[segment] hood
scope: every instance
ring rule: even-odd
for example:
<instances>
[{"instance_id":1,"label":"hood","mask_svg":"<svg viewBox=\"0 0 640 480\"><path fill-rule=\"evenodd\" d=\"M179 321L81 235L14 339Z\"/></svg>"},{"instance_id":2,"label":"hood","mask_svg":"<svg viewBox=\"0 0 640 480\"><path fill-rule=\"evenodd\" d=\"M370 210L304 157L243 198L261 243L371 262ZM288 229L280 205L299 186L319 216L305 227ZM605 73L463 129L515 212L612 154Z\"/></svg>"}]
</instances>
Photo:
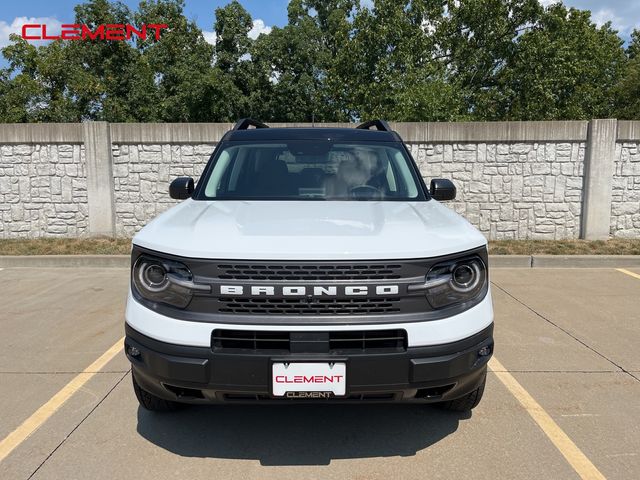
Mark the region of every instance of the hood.
<instances>
[{"instance_id":1,"label":"hood","mask_svg":"<svg viewBox=\"0 0 640 480\"><path fill-rule=\"evenodd\" d=\"M421 258L437 256L468 250L487 244L484 236L458 214L434 200L417 202L321 201L198 201L189 199L159 215L138 233L133 240L134 244L157 251L193 258L268 260L356 260Z\"/></svg>"}]
</instances>

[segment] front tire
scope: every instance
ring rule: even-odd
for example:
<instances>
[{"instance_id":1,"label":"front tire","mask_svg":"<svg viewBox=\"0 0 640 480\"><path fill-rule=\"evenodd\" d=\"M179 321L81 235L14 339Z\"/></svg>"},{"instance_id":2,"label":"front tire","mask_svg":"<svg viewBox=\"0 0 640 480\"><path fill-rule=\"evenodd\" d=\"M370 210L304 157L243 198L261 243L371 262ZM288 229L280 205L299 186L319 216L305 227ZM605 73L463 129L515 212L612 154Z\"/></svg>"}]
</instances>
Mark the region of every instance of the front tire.
<instances>
[{"instance_id":1,"label":"front tire","mask_svg":"<svg viewBox=\"0 0 640 480\"><path fill-rule=\"evenodd\" d=\"M140 387L136 380L134 373L132 372L133 389L141 407L149 411L160 412L176 411L181 406L179 403L162 399L148 392Z\"/></svg>"},{"instance_id":2,"label":"front tire","mask_svg":"<svg viewBox=\"0 0 640 480\"><path fill-rule=\"evenodd\" d=\"M485 389L486 381L486 372L481 383L476 389L462 397L455 399L443 402L437 404L438 407L448 411L459 412L467 412L472 410L480 403Z\"/></svg>"}]
</instances>

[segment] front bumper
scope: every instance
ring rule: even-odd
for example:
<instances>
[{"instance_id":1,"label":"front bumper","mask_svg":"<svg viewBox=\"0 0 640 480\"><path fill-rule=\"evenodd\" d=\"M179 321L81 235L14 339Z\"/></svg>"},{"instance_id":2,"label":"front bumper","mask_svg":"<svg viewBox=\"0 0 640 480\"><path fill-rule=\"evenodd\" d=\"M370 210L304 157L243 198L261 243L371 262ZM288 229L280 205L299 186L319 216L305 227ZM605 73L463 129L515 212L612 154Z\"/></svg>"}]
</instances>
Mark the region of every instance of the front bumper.
<instances>
[{"instance_id":1,"label":"front bumper","mask_svg":"<svg viewBox=\"0 0 640 480\"><path fill-rule=\"evenodd\" d=\"M254 353L217 353L212 348L176 345L155 340L140 333L127 324L126 328L125 351L131 363L136 380L143 389L163 399L189 403L243 402L264 401L287 403L296 402L383 401L396 401L430 403L458 398L476 389L484 379L487 363L493 351L493 323L478 333L460 341L439 345L412 347L400 353L358 354L335 356L324 354L290 354L285 356ZM347 395L326 400L306 400L271 397L271 364L273 360L289 362L304 361L345 361L347 365ZM490 355L480 356L477 352L484 347L489 347ZM131 355L132 346L140 353L135 356Z\"/></svg>"}]
</instances>

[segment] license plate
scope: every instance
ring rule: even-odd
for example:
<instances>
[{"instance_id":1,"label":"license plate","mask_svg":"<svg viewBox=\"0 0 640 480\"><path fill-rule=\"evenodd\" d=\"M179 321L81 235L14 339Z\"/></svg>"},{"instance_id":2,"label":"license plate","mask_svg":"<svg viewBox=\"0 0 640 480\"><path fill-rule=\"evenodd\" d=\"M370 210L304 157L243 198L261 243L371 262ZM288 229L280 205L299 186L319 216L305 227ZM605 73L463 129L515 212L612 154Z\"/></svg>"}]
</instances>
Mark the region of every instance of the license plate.
<instances>
[{"instance_id":1,"label":"license plate","mask_svg":"<svg viewBox=\"0 0 640 480\"><path fill-rule=\"evenodd\" d=\"M273 363L272 374L273 395L277 397L289 396L297 398L324 398L324 395L314 395L313 391L338 396L344 396L346 392L346 363L320 363L314 362L312 363ZM309 392L308 396L300 392Z\"/></svg>"}]
</instances>

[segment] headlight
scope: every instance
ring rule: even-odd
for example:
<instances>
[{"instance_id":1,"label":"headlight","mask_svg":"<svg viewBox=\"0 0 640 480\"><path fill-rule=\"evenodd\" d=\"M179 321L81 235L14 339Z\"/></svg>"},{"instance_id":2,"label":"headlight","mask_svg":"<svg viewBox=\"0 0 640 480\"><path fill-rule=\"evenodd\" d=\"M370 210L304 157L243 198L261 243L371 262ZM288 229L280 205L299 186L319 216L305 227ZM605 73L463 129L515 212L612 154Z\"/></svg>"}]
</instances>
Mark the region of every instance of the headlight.
<instances>
[{"instance_id":1,"label":"headlight","mask_svg":"<svg viewBox=\"0 0 640 480\"><path fill-rule=\"evenodd\" d=\"M433 308L437 309L464 302L474 299L485 289L487 280L486 269L483 261L477 256L460 259L452 260L437 264L431 268L427 275L425 285L427 299Z\"/></svg>"},{"instance_id":2,"label":"headlight","mask_svg":"<svg viewBox=\"0 0 640 480\"><path fill-rule=\"evenodd\" d=\"M151 301L164 303L181 308L185 308L191 300L193 295L192 290L189 285L192 281L192 275L188 267L178 262L152 257L148 255L142 255L136 260L132 272L132 281L138 293L144 298Z\"/></svg>"}]
</instances>

